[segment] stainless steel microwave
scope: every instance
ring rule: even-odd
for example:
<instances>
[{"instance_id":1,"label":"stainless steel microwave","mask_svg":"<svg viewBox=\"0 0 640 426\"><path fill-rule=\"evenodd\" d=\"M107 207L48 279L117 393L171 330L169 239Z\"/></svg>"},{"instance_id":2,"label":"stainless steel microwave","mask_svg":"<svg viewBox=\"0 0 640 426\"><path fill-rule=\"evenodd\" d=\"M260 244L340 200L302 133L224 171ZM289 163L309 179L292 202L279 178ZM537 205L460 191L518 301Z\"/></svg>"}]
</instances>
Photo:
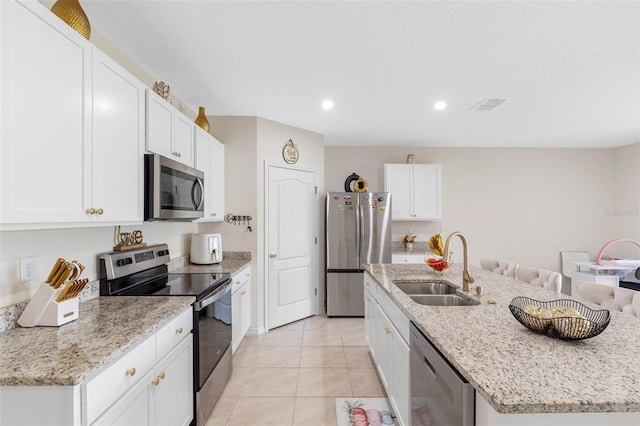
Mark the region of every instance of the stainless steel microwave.
<instances>
[{"instance_id":1,"label":"stainless steel microwave","mask_svg":"<svg viewBox=\"0 0 640 426\"><path fill-rule=\"evenodd\" d=\"M156 154L145 154L145 196L144 215L146 221L163 220L173 220L188 221L202 218L204 214L204 172Z\"/></svg>"}]
</instances>

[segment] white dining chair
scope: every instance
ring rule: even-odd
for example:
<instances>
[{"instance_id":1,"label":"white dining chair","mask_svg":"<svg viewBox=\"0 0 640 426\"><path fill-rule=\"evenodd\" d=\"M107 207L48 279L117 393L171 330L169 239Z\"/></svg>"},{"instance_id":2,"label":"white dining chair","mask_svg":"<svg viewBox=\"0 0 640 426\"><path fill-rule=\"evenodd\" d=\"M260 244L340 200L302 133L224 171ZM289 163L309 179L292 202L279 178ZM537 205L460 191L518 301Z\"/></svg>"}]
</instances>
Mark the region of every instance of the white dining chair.
<instances>
[{"instance_id":1,"label":"white dining chair","mask_svg":"<svg viewBox=\"0 0 640 426\"><path fill-rule=\"evenodd\" d=\"M560 293L562 289L562 275L557 272L541 269L523 266L518 265L516 269L515 278L520 281L534 285Z\"/></svg>"},{"instance_id":2,"label":"white dining chair","mask_svg":"<svg viewBox=\"0 0 640 426\"><path fill-rule=\"evenodd\" d=\"M517 267L516 263L501 260L487 259L480 259L480 265L482 269L486 270L506 276L513 278L515 277L515 272Z\"/></svg>"},{"instance_id":3,"label":"white dining chair","mask_svg":"<svg viewBox=\"0 0 640 426\"><path fill-rule=\"evenodd\" d=\"M602 284L587 282L582 282L577 285L577 292L580 299L600 305L612 311L626 313L640 318L640 291L625 288L609 286Z\"/></svg>"}]
</instances>

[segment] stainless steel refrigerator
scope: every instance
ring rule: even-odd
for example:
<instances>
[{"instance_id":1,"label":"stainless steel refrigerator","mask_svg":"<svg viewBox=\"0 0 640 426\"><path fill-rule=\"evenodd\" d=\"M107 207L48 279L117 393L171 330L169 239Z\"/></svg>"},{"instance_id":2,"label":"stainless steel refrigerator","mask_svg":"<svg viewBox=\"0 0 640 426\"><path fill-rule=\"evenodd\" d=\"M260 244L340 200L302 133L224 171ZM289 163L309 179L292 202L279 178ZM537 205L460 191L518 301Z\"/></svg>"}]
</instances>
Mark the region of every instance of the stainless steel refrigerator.
<instances>
[{"instance_id":1,"label":"stainless steel refrigerator","mask_svg":"<svg viewBox=\"0 0 640 426\"><path fill-rule=\"evenodd\" d=\"M391 263L391 193L328 192L326 198L326 273L327 316L364 316L363 265L371 263Z\"/></svg>"}]
</instances>

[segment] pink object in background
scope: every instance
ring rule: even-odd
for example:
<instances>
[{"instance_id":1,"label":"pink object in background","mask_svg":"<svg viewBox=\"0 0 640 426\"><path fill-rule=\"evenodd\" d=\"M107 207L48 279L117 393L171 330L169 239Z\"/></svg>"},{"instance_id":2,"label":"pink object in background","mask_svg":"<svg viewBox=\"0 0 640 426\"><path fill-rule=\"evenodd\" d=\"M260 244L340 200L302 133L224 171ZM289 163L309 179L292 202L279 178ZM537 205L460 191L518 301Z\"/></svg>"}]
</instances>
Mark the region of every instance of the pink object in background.
<instances>
[{"instance_id":1,"label":"pink object in background","mask_svg":"<svg viewBox=\"0 0 640 426\"><path fill-rule=\"evenodd\" d=\"M601 265L602 263L601 258L605 250L612 245L619 242L630 242L634 244L640 248L640 242L630 239L614 239L604 244L600 250L598 252L596 256L595 263L597 265ZM616 263L616 265L623 266L625 266L619 263Z\"/></svg>"}]
</instances>

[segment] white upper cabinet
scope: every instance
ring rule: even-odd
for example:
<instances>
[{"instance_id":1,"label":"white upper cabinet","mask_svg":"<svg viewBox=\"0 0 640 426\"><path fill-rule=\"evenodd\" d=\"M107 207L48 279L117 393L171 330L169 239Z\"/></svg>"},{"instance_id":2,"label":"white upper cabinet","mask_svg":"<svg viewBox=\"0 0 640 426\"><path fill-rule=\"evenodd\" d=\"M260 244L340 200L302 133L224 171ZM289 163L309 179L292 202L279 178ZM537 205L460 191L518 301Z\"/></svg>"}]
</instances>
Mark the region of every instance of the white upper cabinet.
<instances>
[{"instance_id":1,"label":"white upper cabinet","mask_svg":"<svg viewBox=\"0 0 640 426\"><path fill-rule=\"evenodd\" d=\"M143 221L144 173L143 163L145 128L145 86L138 80L98 49L94 47L93 62L93 72L92 169L92 203L86 208L102 209L103 214L95 214L94 220L118 222Z\"/></svg>"},{"instance_id":2,"label":"white upper cabinet","mask_svg":"<svg viewBox=\"0 0 640 426\"><path fill-rule=\"evenodd\" d=\"M90 44L40 4L33 4L33 11L14 1L0 1L0 60L2 64L0 79L1 178L1 223L19 224L49 222L78 222L87 220L84 208L90 201L90 188L84 185L85 178L91 175L90 155L84 141L90 138L89 123L91 102L89 73L91 57Z\"/></svg>"},{"instance_id":3,"label":"white upper cabinet","mask_svg":"<svg viewBox=\"0 0 640 426\"><path fill-rule=\"evenodd\" d=\"M142 157L144 146L144 85L37 2L23 4L12 1L1 1L1 61L3 65L0 84L2 142L1 147L2 202L0 221L3 229L27 229L39 227L67 227L90 223L139 222L143 221L143 168Z\"/></svg>"},{"instance_id":4,"label":"white upper cabinet","mask_svg":"<svg viewBox=\"0 0 640 426\"><path fill-rule=\"evenodd\" d=\"M392 220L439 220L441 216L441 166L437 164L384 164L384 191L392 193Z\"/></svg>"},{"instance_id":5,"label":"white upper cabinet","mask_svg":"<svg viewBox=\"0 0 640 426\"><path fill-rule=\"evenodd\" d=\"M195 167L204 172L204 185L205 189L204 212L204 217L197 221L222 221L224 217L224 145L218 141L211 135L196 125L196 133L195 137L196 145L196 150Z\"/></svg>"},{"instance_id":6,"label":"white upper cabinet","mask_svg":"<svg viewBox=\"0 0 640 426\"><path fill-rule=\"evenodd\" d=\"M148 89L147 92L147 133L146 150L177 161L192 167L194 166L194 143L195 123L189 119L181 112L153 91Z\"/></svg>"}]
</instances>

